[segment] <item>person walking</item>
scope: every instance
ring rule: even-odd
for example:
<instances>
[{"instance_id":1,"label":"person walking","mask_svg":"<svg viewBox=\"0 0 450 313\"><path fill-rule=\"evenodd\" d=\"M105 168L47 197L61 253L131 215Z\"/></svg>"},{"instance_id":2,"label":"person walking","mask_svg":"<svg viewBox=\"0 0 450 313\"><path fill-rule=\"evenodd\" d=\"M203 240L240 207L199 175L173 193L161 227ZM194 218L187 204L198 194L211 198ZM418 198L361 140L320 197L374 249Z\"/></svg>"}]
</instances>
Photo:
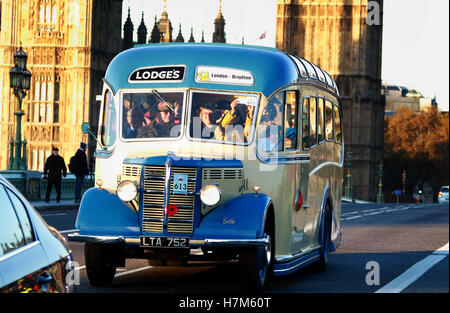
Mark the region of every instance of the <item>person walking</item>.
<instances>
[{"instance_id":1,"label":"person walking","mask_svg":"<svg viewBox=\"0 0 450 313\"><path fill-rule=\"evenodd\" d=\"M61 190L62 176L66 177L67 173L67 170L64 159L58 153L59 149L53 146L52 150L52 154L47 159L45 163L44 170L44 180L48 177L48 181L45 201L48 202L50 201L50 194L54 184L57 194L56 202L59 203L61 199Z\"/></svg>"},{"instance_id":2,"label":"person walking","mask_svg":"<svg viewBox=\"0 0 450 313\"><path fill-rule=\"evenodd\" d=\"M75 203L80 203L81 199L81 191L83 183L84 183L85 177L89 172L87 160L86 151L87 146L85 142L81 142L80 147L75 154L70 160L69 169L76 177L75 188Z\"/></svg>"}]
</instances>

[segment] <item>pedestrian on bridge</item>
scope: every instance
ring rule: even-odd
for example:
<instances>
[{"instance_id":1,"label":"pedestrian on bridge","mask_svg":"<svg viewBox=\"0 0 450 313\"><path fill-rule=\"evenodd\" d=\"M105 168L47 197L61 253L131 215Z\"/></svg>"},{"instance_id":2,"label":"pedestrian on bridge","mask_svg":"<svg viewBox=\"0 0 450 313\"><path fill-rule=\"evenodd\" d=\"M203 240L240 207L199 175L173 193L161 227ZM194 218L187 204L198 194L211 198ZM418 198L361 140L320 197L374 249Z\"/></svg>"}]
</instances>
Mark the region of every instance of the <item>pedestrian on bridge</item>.
<instances>
[{"instance_id":1,"label":"pedestrian on bridge","mask_svg":"<svg viewBox=\"0 0 450 313\"><path fill-rule=\"evenodd\" d=\"M48 202L50 201L50 196L51 190L54 184L57 194L56 202L59 203L61 199L61 190L62 176L66 177L67 171L64 159L58 153L59 149L56 147L52 147L52 154L47 159L45 163L44 170L44 179L47 179L48 175L48 181L45 201Z\"/></svg>"},{"instance_id":2,"label":"pedestrian on bridge","mask_svg":"<svg viewBox=\"0 0 450 313\"><path fill-rule=\"evenodd\" d=\"M69 170L76 176L75 189L75 203L80 203L81 199L81 191L83 183L84 183L85 177L89 172L86 154L87 144L81 141L80 146L75 155L70 159Z\"/></svg>"}]
</instances>

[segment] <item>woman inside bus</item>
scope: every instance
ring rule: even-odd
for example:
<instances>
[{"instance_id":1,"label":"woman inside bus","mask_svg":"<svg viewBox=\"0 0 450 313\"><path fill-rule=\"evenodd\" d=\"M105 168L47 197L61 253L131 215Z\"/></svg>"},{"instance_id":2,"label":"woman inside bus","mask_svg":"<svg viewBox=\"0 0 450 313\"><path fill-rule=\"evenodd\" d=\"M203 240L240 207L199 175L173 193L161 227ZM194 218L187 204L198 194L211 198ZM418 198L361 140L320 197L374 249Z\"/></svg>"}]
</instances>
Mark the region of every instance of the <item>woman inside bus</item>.
<instances>
[{"instance_id":1,"label":"woman inside bus","mask_svg":"<svg viewBox=\"0 0 450 313\"><path fill-rule=\"evenodd\" d=\"M230 110L225 110L221 116L216 122L218 126L215 130L215 137L217 140L221 140L237 142L243 142L247 141L247 136L246 138L244 129L247 119L247 115L248 111L247 106L243 103L246 103L246 98L238 96L234 96L230 104Z\"/></svg>"},{"instance_id":2,"label":"woman inside bus","mask_svg":"<svg viewBox=\"0 0 450 313\"><path fill-rule=\"evenodd\" d=\"M281 114L282 116L282 107L279 103L275 97L271 102L269 102L263 112L258 130L258 148L262 151L271 152L276 151L280 151L282 147L282 128L280 124L281 122L276 118Z\"/></svg>"},{"instance_id":3,"label":"woman inside bus","mask_svg":"<svg viewBox=\"0 0 450 313\"><path fill-rule=\"evenodd\" d=\"M215 108L213 104L209 102L199 105L198 112L199 112L197 117L193 117L192 121L190 125L190 131L191 137L197 138L208 139L214 139L215 137L214 132L217 126L214 122L215 122Z\"/></svg>"}]
</instances>

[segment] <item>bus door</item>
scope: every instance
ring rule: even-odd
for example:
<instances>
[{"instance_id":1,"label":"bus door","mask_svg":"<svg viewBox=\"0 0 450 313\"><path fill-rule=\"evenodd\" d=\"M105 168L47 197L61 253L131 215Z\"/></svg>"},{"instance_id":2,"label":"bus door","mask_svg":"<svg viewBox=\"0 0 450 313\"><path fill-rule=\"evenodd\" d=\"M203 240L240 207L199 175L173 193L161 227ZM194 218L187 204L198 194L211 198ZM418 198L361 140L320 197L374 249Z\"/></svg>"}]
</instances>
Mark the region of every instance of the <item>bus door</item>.
<instances>
[{"instance_id":1,"label":"bus door","mask_svg":"<svg viewBox=\"0 0 450 313\"><path fill-rule=\"evenodd\" d=\"M288 206L291 211L292 221L291 239L289 250L294 253L302 249L305 243L304 229L307 211L304 208L305 203L308 196L308 176L309 170L308 155L301 154L301 145L298 139L300 138L300 130L299 115L301 111L300 107L299 94L298 90L290 90L285 92L284 121L283 120L284 136L283 151L286 162L286 167L285 172L291 178L290 195L291 200ZM296 136L290 136L293 132Z\"/></svg>"},{"instance_id":2,"label":"bus door","mask_svg":"<svg viewBox=\"0 0 450 313\"><path fill-rule=\"evenodd\" d=\"M318 117L318 101L316 96L307 96L302 99L302 115L301 119L302 125L302 149L303 153L309 153L309 163L305 167L305 171L303 177L305 192L303 208L304 213L304 225L303 229L304 233L304 238L302 244L304 248L310 246L313 241L313 236L315 227L316 209L319 205L317 200L319 197L319 189L318 191L319 177L315 171L315 170L319 165L319 158L318 129L317 125Z\"/></svg>"}]
</instances>

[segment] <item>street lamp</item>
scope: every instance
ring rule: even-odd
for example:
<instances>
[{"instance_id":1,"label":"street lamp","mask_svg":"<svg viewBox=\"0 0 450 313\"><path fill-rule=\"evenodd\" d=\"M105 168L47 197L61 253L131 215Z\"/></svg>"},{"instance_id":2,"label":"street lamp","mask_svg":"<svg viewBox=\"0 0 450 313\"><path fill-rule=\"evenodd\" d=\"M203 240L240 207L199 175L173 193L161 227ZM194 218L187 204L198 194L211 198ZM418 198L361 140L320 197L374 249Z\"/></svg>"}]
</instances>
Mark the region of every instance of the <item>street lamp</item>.
<instances>
[{"instance_id":1,"label":"street lamp","mask_svg":"<svg viewBox=\"0 0 450 313\"><path fill-rule=\"evenodd\" d=\"M347 184L345 188L345 196L353 202L354 202L353 191L352 182L352 178L351 171L353 164L352 156L352 152L351 151L347 153L347 166L348 170L347 175Z\"/></svg>"},{"instance_id":2,"label":"street lamp","mask_svg":"<svg viewBox=\"0 0 450 313\"><path fill-rule=\"evenodd\" d=\"M383 176L383 161L380 161L379 168L379 179L378 190L377 199L377 203L383 203L384 201L384 196L382 190L383 186L382 182Z\"/></svg>"},{"instance_id":3,"label":"street lamp","mask_svg":"<svg viewBox=\"0 0 450 313\"><path fill-rule=\"evenodd\" d=\"M16 134L16 138L14 142L11 142L11 157L8 166L8 170L26 170L27 166L25 162L26 158L26 141L22 142L21 135L21 121L22 117L25 113L22 109L22 100L26 95L26 91L30 89L32 73L26 69L27 57L28 57L25 51L20 46L19 50L14 53L14 67L10 69L10 86L13 90L13 93L18 100L18 106L14 114L17 118ZM22 145L24 145L23 154L23 158L22 155ZM15 154L13 155L13 150L15 150Z\"/></svg>"}]
</instances>

